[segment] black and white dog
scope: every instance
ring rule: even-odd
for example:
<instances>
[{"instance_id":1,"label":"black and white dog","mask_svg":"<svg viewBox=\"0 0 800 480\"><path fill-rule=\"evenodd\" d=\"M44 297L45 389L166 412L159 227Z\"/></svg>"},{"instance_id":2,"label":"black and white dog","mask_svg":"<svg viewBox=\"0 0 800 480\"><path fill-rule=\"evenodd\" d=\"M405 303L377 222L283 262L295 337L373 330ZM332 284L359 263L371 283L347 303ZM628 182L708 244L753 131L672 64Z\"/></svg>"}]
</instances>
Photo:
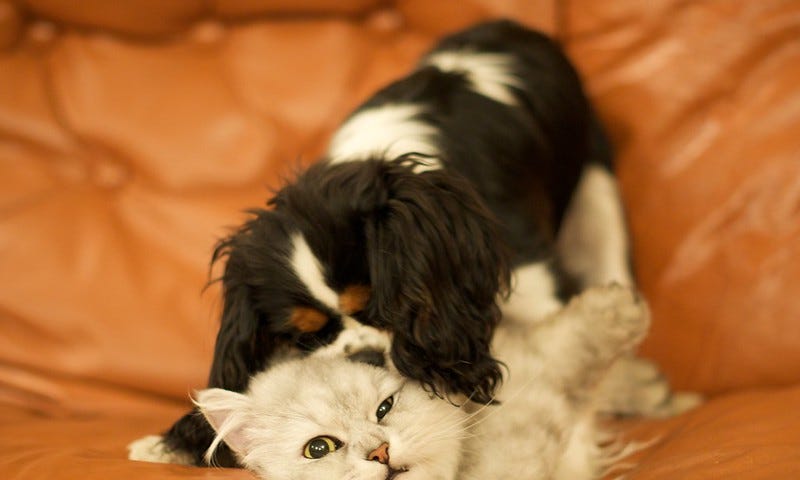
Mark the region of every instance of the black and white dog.
<instances>
[{"instance_id":1,"label":"black and white dog","mask_svg":"<svg viewBox=\"0 0 800 480\"><path fill-rule=\"evenodd\" d=\"M267 209L253 210L253 218L218 246L213 260L228 259L223 276L224 308L208 385L243 392L251 376L284 355L323 351L381 359L386 351L395 368L443 395L463 394L478 402L490 402L502 372L489 349L494 328L503 315L537 319L559 308L569 296L588 285L615 281L630 285L629 248L621 203L612 171L610 146L586 97L575 69L553 40L509 21L497 21L477 26L443 39L408 76L388 85L357 109L334 135L326 156L277 193ZM160 439L132 457L200 464L214 434L201 415L189 413ZM650 365L635 360L610 389L624 399L609 408L625 413L655 413L671 399L669 389ZM235 465L233 457L221 451L216 456L222 465ZM644 395L628 391L648 384Z\"/></svg>"}]
</instances>

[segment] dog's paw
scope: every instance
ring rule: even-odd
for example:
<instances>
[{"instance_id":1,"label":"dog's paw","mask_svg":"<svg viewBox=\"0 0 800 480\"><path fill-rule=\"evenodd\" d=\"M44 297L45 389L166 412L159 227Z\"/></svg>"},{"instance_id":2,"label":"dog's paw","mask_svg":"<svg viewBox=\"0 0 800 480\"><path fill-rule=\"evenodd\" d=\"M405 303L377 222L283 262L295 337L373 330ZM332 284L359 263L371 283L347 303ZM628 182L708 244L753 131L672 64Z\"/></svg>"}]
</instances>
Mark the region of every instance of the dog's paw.
<instances>
[{"instance_id":1,"label":"dog's paw","mask_svg":"<svg viewBox=\"0 0 800 480\"><path fill-rule=\"evenodd\" d=\"M149 435L135 441L128 445L128 458L132 460L156 463L164 463L188 465L194 465L189 455L185 453L173 451L167 448L164 444L161 436L153 435Z\"/></svg>"},{"instance_id":2,"label":"dog's paw","mask_svg":"<svg viewBox=\"0 0 800 480\"><path fill-rule=\"evenodd\" d=\"M568 308L579 312L581 318L588 323L587 327L617 345L621 351L632 349L643 339L649 329L650 321L649 311L645 302L638 294L635 289L615 284L605 286L589 288L574 298L569 304Z\"/></svg>"}]
</instances>

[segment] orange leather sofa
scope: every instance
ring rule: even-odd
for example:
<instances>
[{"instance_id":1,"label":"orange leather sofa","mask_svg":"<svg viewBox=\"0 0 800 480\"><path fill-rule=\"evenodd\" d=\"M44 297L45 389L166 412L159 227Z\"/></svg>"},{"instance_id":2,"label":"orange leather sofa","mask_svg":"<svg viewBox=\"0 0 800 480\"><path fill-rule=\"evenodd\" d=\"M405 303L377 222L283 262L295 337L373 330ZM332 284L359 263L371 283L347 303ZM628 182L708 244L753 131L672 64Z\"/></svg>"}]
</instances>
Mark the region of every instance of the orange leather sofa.
<instances>
[{"instance_id":1,"label":"orange leather sofa","mask_svg":"<svg viewBox=\"0 0 800 480\"><path fill-rule=\"evenodd\" d=\"M556 35L576 62L616 144L619 174L633 233L637 275L654 312L654 327L641 352L659 362L676 387L707 393L707 404L681 417L658 421L633 419L617 423L625 438L655 442L633 459L631 479L800 479L800 3L793 0L560 0L124 0L21 0L0 2L0 477L6 479L248 479L248 472L139 463L126 460L125 446L133 439L165 429L187 408L189 392L203 386L210 362L220 303L217 284L204 291L212 244L244 218L243 209L262 204L280 180L316 158L336 124L375 88L408 70L418 56L442 34L488 17L509 16Z\"/></svg>"}]
</instances>

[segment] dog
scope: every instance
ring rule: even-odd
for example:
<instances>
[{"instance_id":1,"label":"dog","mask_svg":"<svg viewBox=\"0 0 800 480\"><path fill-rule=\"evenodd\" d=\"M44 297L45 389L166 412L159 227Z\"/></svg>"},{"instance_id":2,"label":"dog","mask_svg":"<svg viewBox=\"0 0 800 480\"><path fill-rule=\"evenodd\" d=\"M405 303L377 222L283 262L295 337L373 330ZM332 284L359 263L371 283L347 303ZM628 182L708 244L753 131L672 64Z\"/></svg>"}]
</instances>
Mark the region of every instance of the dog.
<instances>
[{"instance_id":1,"label":"dog","mask_svg":"<svg viewBox=\"0 0 800 480\"><path fill-rule=\"evenodd\" d=\"M503 371L489 349L493 331L503 316L534 319L546 317L587 286L612 282L633 284L624 213L613 172L611 145L584 91L578 74L556 42L507 19L480 24L442 39L407 76L385 87L356 109L336 132L324 157L277 192L265 209L251 210L251 219L217 246L212 262L226 260L222 281L224 304L208 386L244 392L251 376L278 358L320 352L380 359L385 353L399 373L420 381L438 395L462 395L476 402L490 403ZM201 465L215 434L200 414L191 411L161 437L155 437L132 450L132 457ZM631 368L622 368L609 392L620 392L610 410L652 413L673 396L655 367L632 358ZM629 404L642 384L651 390L654 378L659 389L635 405ZM218 464L236 466L235 458L224 448L217 452ZM639 373L632 386L630 369Z\"/></svg>"}]
</instances>

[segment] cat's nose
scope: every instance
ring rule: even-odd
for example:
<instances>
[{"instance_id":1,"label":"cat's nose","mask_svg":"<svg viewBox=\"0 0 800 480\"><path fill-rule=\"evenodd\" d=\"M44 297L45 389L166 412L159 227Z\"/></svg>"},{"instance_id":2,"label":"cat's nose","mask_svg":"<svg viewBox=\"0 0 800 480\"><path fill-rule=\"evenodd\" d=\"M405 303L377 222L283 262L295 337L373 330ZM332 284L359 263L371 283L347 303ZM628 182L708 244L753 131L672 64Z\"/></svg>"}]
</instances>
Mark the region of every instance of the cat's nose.
<instances>
[{"instance_id":1,"label":"cat's nose","mask_svg":"<svg viewBox=\"0 0 800 480\"><path fill-rule=\"evenodd\" d=\"M389 453L388 451L389 447L388 443L385 442L368 454L368 460L372 461L376 461L387 466L389 462Z\"/></svg>"}]
</instances>

